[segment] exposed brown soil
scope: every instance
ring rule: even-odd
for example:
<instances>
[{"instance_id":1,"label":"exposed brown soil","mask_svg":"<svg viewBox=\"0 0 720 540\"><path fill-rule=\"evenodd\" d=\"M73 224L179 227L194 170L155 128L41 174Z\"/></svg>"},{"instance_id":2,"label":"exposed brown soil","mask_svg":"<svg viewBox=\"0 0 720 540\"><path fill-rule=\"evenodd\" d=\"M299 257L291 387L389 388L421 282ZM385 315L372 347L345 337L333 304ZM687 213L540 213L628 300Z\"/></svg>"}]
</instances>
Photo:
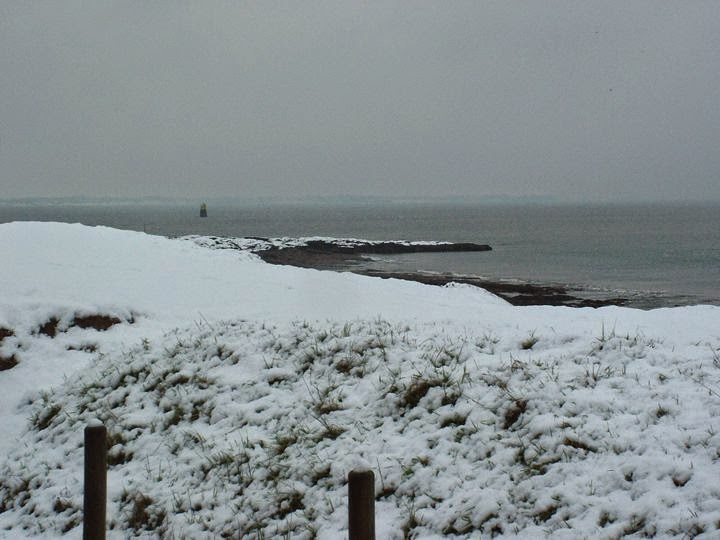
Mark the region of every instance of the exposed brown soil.
<instances>
[{"instance_id":1,"label":"exposed brown soil","mask_svg":"<svg viewBox=\"0 0 720 540\"><path fill-rule=\"evenodd\" d=\"M99 331L103 331L107 330L113 326L122 322L119 318L113 316L98 314L85 316L75 317L67 328L77 327L84 329L93 329ZM52 338L56 336L59 330L60 321L57 317L53 317L42 325L38 330L38 333Z\"/></svg>"},{"instance_id":2,"label":"exposed brown soil","mask_svg":"<svg viewBox=\"0 0 720 540\"><path fill-rule=\"evenodd\" d=\"M0 371L2 371L10 369L19 363L18 357L14 354L10 356L5 356L0 353ZM0 327L0 346L5 338L13 336L14 332L10 329L2 327Z\"/></svg>"},{"instance_id":3,"label":"exposed brown soil","mask_svg":"<svg viewBox=\"0 0 720 540\"><path fill-rule=\"evenodd\" d=\"M14 354L8 357L4 356L0 354L0 371L9 370L15 366L20 362Z\"/></svg>"},{"instance_id":4,"label":"exposed brown soil","mask_svg":"<svg viewBox=\"0 0 720 540\"><path fill-rule=\"evenodd\" d=\"M98 331L104 331L117 324L121 323L121 320L117 317L105 315L89 315L91 316L79 317L75 317L71 325L71 326L76 326L83 329L92 328Z\"/></svg>"},{"instance_id":5,"label":"exposed brown soil","mask_svg":"<svg viewBox=\"0 0 720 540\"><path fill-rule=\"evenodd\" d=\"M58 330L59 318L53 317L45 323L39 328L38 332L51 338L56 336Z\"/></svg>"}]
</instances>

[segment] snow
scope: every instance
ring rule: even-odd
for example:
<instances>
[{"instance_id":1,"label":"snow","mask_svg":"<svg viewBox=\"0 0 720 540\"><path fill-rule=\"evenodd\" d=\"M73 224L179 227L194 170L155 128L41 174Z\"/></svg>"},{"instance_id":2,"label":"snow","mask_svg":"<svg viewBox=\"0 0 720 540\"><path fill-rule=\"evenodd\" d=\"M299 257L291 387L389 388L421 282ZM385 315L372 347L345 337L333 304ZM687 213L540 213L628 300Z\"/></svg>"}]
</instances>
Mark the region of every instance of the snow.
<instances>
[{"instance_id":1,"label":"snow","mask_svg":"<svg viewBox=\"0 0 720 540\"><path fill-rule=\"evenodd\" d=\"M100 419L96 418L91 418L87 420L86 425L87 427L92 428L100 428L104 425L102 421Z\"/></svg>"},{"instance_id":2,"label":"snow","mask_svg":"<svg viewBox=\"0 0 720 540\"><path fill-rule=\"evenodd\" d=\"M465 285L434 287L403 281L269 265L247 251L206 249L201 239L176 240L101 227L27 222L0 225L0 243L8 253L0 262L0 327L12 332L0 341L0 358L14 355L20 363L0 373L0 538L81 538L83 427L99 420L109 428L108 537L242 538L279 537L335 539L347 534L347 473L356 467L375 472L377 538L474 538L483 535L513 538L616 538L622 535L713 538L720 534L720 496L714 480L720 473L720 307L694 306L643 311L625 308L515 307L481 289ZM79 326L80 317L111 316L120 322L103 331ZM54 319L55 336L39 331Z\"/></svg>"}]
</instances>

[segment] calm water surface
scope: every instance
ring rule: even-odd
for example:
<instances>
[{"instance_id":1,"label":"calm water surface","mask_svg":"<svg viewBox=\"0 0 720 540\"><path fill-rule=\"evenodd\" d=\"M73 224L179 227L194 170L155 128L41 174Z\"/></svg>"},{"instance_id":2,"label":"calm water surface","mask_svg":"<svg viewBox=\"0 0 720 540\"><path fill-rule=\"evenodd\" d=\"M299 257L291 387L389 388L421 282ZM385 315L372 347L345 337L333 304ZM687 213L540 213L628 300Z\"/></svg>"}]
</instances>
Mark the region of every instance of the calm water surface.
<instances>
[{"instance_id":1,"label":"calm water surface","mask_svg":"<svg viewBox=\"0 0 720 540\"><path fill-rule=\"evenodd\" d=\"M385 269L450 272L504 279L571 285L598 296L620 294L647 299L646 306L709 303L720 305L720 205L608 206L482 206L435 204L328 205L210 206L208 219L201 219L195 206L66 205L42 206L0 204L0 222L23 220L77 222L143 231L169 236L200 234L228 236L314 236L351 237L381 240L393 239L466 241L491 244L493 251L478 253L414 254L379 258L372 265Z\"/></svg>"}]
</instances>

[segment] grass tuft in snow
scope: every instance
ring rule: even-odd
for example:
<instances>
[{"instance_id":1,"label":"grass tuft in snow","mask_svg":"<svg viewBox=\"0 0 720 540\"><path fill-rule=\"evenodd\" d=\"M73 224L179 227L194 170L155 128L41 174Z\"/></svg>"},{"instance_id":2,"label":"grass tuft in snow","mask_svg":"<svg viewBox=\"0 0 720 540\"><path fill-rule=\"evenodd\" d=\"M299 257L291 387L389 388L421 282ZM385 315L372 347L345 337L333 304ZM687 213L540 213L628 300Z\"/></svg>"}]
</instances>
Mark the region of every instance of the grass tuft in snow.
<instances>
[{"instance_id":1,"label":"grass tuft in snow","mask_svg":"<svg viewBox=\"0 0 720 540\"><path fill-rule=\"evenodd\" d=\"M534 332L531 332L528 337L522 340L520 344L521 349L526 350L530 350L538 343L539 339Z\"/></svg>"}]
</instances>

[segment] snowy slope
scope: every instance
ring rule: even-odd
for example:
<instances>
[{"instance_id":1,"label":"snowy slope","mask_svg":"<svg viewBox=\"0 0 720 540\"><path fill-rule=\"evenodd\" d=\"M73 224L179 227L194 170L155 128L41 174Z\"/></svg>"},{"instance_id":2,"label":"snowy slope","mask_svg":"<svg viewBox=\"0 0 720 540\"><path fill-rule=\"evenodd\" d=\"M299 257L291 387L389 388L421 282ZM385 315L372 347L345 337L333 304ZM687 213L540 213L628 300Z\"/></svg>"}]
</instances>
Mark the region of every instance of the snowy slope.
<instances>
[{"instance_id":1,"label":"snowy slope","mask_svg":"<svg viewBox=\"0 0 720 540\"><path fill-rule=\"evenodd\" d=\"M716 538L720 521L720 499L713 479L719 476L720 308L704 306L642 311L623 308L584 309L512 306L485 291L468 286L434 287L409 282L267 265L249 253L206 249L194 243L105 228L62 224L16 223L0 225L0 242L8 255L0 261L0 328L12 333L0 342L0 357L15 357L19 365L0 373L0 450L7 459L0 462L0 537L81 537L82 427L93 417L103 418L113 435L109 512L111 536L240 537L340 538L345 533L346 473L356 462L371 465L377 477L378 538L474 538L483 533L508 537L615 538L625 534ZM104 332L80 326L85 315L106 315L121 321ZM40 332L54 319L55 336Z\"/></svg>"}]
</instances>

